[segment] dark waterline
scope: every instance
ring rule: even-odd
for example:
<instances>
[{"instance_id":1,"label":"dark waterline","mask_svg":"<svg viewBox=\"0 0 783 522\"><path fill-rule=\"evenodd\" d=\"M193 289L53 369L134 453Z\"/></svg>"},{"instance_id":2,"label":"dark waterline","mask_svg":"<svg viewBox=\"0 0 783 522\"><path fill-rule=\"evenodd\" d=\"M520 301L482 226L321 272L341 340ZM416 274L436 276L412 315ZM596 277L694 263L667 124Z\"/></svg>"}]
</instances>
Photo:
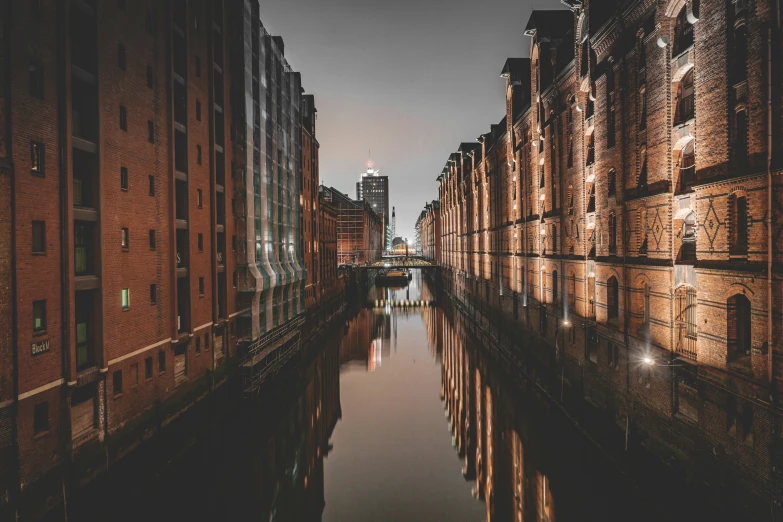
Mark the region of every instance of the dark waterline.
<instances>
[{"instance_id":1,"label":"dark waterline","mask_svg":"<svg viewBox=\"0 0 783 522\"><path fill-rule=\"evenodd\" d=\"M69 501L69 520L242 520L351 522L356 521L483 521L683 520L704 517L710 509L686 498L678 482L665 472L650 479L667 485L648 492L631 482L565 418L519 383L464 335L461 319L435 306L410 306L410 301L436 301L426 284L416 276L405 289L372 288L365 306L331 334L306 348L299 362L265 390L265 404L242 404L229 386L212 396ZM380 299L397 304L408 302L409 306L380 306ZM62 520L62 512L51 514L50 520Z\"/></svg>"}]
</instances>

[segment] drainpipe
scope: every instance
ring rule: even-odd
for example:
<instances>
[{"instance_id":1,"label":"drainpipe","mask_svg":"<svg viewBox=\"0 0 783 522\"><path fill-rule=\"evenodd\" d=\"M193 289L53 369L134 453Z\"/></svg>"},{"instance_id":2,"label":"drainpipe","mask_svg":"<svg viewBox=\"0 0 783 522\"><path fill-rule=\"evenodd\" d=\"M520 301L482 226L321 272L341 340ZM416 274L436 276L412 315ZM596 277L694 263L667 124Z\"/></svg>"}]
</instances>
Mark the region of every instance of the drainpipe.
<instances>
[{"instance_id":1,"label":"drainpipe","mask_svg":"<svg viewBox=\"0 0 783 522\"><path fill-rule=\"evenodd\" d=\"M772 147L773 143L772 130L772 70L772 26L768 30L767 48L768 54L767 105L767 215L766 219L767 229L767 245L768 249L767 262L767 307L768 311L767 332L768 343L767 347L768 355L768 379L771 392L773 388L773 295L772 267L773 263L772 213Z\"/></svg>"}]
</instances>

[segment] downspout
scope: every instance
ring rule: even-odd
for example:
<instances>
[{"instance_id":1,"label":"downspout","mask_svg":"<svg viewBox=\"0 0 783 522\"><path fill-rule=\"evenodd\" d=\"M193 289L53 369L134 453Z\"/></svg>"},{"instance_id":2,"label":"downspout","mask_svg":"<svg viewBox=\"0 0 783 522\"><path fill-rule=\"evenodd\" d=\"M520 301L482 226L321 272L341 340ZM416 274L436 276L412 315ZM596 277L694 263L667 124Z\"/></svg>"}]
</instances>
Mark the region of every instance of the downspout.
<instances>
[{"instance_id":1,"label":"downspout","mask_svg":"<svg viewBox=\"0 0 783 522\"><path fill-rule=\"evenodd\" d=\"M772 26L768 30L768 46L767 111L767 215L766 219L767 231L767 245L768 249L767 262L767 308L768 312L767 329L768 375L768 380L771 392L774 384L773 379L773 285L772 275L773 257L772 216L772 147L773 143L772 134L772 36Z\"/></svg>"}]
</instances>

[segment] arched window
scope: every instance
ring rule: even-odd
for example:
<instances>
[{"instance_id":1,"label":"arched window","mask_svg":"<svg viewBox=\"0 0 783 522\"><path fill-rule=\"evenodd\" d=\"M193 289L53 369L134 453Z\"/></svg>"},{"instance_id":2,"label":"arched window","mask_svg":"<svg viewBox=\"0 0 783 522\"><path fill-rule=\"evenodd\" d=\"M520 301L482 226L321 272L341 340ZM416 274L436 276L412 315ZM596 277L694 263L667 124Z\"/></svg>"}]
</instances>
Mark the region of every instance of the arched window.
<instances>
[{"instance_id":1,"label":"arched window","mask_svg":"<svg viewBox=\"0 0 783 522\"><path fill-rule=\"evenodd\" d=\"M683 148L681 152L679 171L680 171L680 189L683 191L687 190L691 187L695 180L695 145L694 140L690 140Z\"/></svg>"},{"instance_id":2,"label":"arched window","mask_svg":"<svg viewBox=\"0 0 783 522\"><path fill-rule=\"evenodd\" d=\"M687 19L687 9L684 5L677 17L675 24L675 35L674 56L679 55L691 47L694 43L693 25L690 24Z\"/></svg>"},{"instance_id":3,"label":"arched window","mask_svg":"<svg viewBox=\"0 0 783 522\"><path fill-rule=\"evenodd\" d=\"M678 84L677 103L677 117L674 119L677 124L686 122L694 117L694 71L692 67L682 78Z\"/></svg>"},{"instance_id":4,"label":"arched window","mask_svg":"<svg viewBox=\"0 0 783 522\"><path fill-rule=\"evenodd\" d=\"M747 200L746 196L736 194L731 196L731 219L730 242L730 254L735 255L746 255L748 248L748 227Z\"/></svg>"},{"instance_id":5,"label":"arched window","mask_svg":"<svg viewBox=\"0 0 783 522\"><path fill-rule=\"evenodd\" d=\"M639 150L639 171L637 185L638 190L642 191L646 190L647 184L647 155L646 144L642 144Z\"/></svg>"},{"instance_id":6,"label":"arched window","mask_svg":"<svg viewBox=\"0 0 783 522\"><path fill-rule=\"evenodd\" d=\"M696 289L691 286L684 285L677 288L675 295L676 301L676 313L677 345L676 350L678 354L695 360L697 358L696 345L697 334L696 299Z\"/></svg>"},{"instance_id":7,"label":"arched window","mask_svg":"<svg viewBox=\"0 0 783 522\"><path fill-rule=\"evenodd\" d=\"M727 353L729 360L740 358L750 355L751 347L751 307L750 302L746 296L742 294L736 294L728 299L727 304Z\"/></svg>"},{"instance_id":8,"label":"arched window","mask_svg":"<svg viewBox=\"0 0 783 522\"><path fill-rule=\"evenodd\" d=\"M609 170L607 178L607 186L608 196L614 196L616 193L616 172L614 168Z\"/></svg>"},{"instance_id":9,"label":"arched window","mask_svg":"<svg viewBox=\"0 0 783 522\"><path fill-rule=\"evenodd\" d=\"M616 234L616 217L614 213L610 213L608 220L609 242L609 251L610 255L615 255L617 247Z\"/></svg>"},{"instance_id":10,"label":"arched window","mask_svg":"<svg viewBox=\"0 0 783 522\"><path fill-rule=\"evenodd\" d=\"M592 165L595 160L594 131L587 136L586 165L588 166Z\"/></svg>"},{"instance_id":11,"label":"arched window","mask_svg":"<svg viewBox=\"0 0 783 522\"><path fill-rule=\"evenodd\" d=\"M619 294L618 281L613 275L607 282L607 316L609 320L618 318L619 314Z\"/></svg>"},{"instance_id":12,"label":"arched window","mask_svg":"<svg viewBox=\"0 0 783 522\"><path fill-rule=\"evenodd\" d=\"M648 324L650 320L650 288L649 284L645 282L643 286L643 323Z\"/></svg>"},{"instance_id":13,"label":"arched window","mask_svg":"<svg viewBox=\"0 0 783 522\"><path fill-rule=\"evenodd\" d=\"M555 269L552 273L552 286L553 302L556 302L558 299L558 286L559 288L558 279L558 273Z\"/></svg>"},{"instance_id":14,"label":"arched window","mask_svg":"<svg viewBox=\"0 0 783 522\"><path fill-rule=\"evenodd\" d=\"M736 27L734 33L734 59L732 75L735 85L747 79L748 42L748 37L747 26L743 23Z\"/></svg>"},{"instance_id":15,"label":"arched window","mask_svg":"<svg viewBox=\"0 0 783 522\"><path fill-rule=\"evenodd\" d=\"M571 308L574 309L576 300L576 277L574 273L572 273L569 278L568 301Z\"/></svg>"},{"instance_id":16,"label":"arched window","mask_svg":"<svg viewBox=\"0 0 783 522\"><path fill-rule=\"evenodd\" d=\"M692 211L683 219L682 238L682 243L680 261L688 262L692 262L696 260L696 239L697 229L696 214Z\"/></svg>"}]
</instances>

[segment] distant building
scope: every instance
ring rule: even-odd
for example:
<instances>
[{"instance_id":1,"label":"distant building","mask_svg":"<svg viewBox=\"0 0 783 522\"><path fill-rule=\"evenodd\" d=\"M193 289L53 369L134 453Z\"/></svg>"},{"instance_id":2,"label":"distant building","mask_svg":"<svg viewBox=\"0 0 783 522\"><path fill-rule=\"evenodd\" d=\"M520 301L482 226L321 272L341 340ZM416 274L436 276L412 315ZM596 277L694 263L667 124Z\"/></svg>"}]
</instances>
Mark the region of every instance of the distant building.
<instances>
[{"instance_id":1,"label":"distant building","mask_svg":"<svg viewBox=\"0 0 783 522\"><path fill-rule=\"evenodd\" d=\"M319 194L318 217L318 224L317 231L319 239L318 251L320 262L318 267L319 273L318 277L319 281L318 304L331 300L342 293L343 287L343 281L338 272L338 246L337 233L339 209L332 201L325 198L325 187L320 187Z\"/></svg>"},{"instance_id":2,"label":"distant building","mask_svg":"<svg viewBox=\"0 0 783 522\"><path fill-rule=\"evenodd\" d=\"M440 202L436 200L426 205L420 217L419 223L420 245L420 252L423 257L437 264L440 264L441 236Z\"/></svg>"},{"instance_id":3,"label":"distant building","mask_svg":"<svg viewBox=\"0 0 783 522\"><path fill-rule=\"evenodd\" d=\"M302 194L303 238L303 250L304 266L306 271L305 288L305 307L309 309L316 305L320 291L320 260L318 226L320 215L318 211L319 193L319 144L316 138L316 127L317 111L315 107L314 96L305 94L302 98L301 118L302 122L302 175L301 190Z\"/></svg>"},{"instance_id":4,"label":"distant building","mask_svg":"<svg viewBox=\"0 0 783 522\"><path fill-rule=\"evenodd\" d=\"M383 248L382 240L384 235L382 219L371 208L369 202L353 200L346 195L333 188L324 189L324 198L337 206L338 210L337 232L338 250L338 265L355 264L364 264L372 262L381 257Z\"/></svg>"},{"instance_id":5,"label":"distant building","mask_svg":"<svg viewBox=\"0 0 783 522\"><path fill-rule=\"evenodd\" d=\"M366 171L361 174L361 178L356 185L357 200L368 202L373 211L382 219L384 228L383 241L384 248L390 247L391 234L386 231L390 228L391 222L391 215L389 211L389 183L388 176L381 175L379 171L372 168L371 162Z\"/></svg>"}]
</instances>

